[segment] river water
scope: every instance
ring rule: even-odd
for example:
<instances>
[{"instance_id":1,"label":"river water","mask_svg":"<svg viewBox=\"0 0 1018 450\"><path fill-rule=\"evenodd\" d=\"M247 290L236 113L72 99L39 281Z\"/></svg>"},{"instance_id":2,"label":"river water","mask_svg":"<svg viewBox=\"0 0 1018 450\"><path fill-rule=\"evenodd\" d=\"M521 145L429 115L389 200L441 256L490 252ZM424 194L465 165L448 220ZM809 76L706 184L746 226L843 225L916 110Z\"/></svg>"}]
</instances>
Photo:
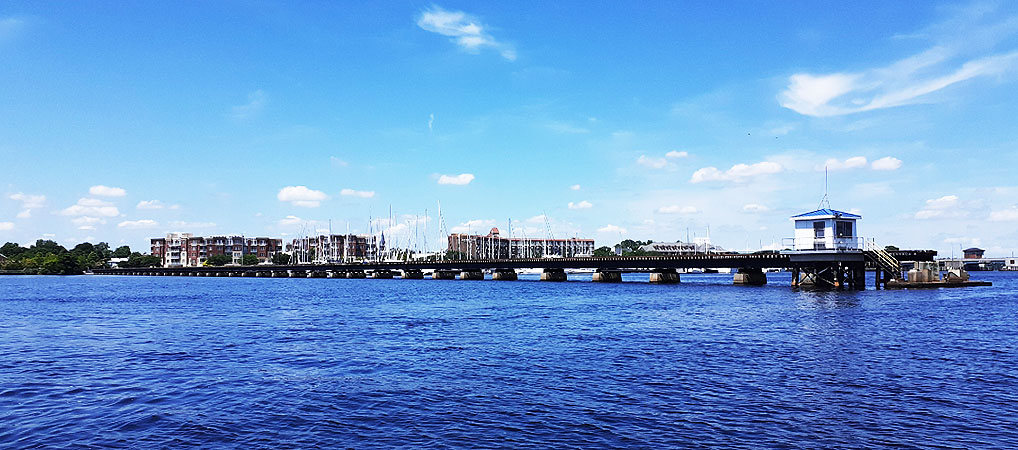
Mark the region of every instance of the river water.
<instances>
[{"instance_id":1,"label":"river water","mask_svg":"<svg viewBox=\"0 0 1018 450\"><path fill-rule=\"evenodd\" d=\"M684 275L680 285L649 285L645 275L620 284L477 281L77 276L73 277L0 277L0 448L384 448L715 447L738 448L1018 448L1018 273L973 273L973 278L993 281L994 287L919 291L809 292L791 290L787 274L770 274L766 287L732 286L730 275Z\"/></svg>"}]
</instances>

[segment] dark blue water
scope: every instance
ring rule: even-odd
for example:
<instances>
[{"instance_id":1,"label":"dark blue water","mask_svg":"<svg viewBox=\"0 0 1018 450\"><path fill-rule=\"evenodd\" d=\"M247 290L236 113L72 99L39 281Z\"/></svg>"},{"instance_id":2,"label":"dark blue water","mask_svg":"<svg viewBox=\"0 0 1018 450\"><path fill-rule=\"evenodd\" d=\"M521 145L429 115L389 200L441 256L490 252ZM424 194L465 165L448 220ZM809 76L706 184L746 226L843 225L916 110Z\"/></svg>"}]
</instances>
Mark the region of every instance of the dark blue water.
<instances>
[{"instance_id":1,"label":"dark blue water","mask_svg":"<svg viewBox=\"0 0 1018 450\"><path fill-rule=\"evenodd\" d=\"M143 277L0 277L0 448L196 448L536 447L947 448L1018 448L1018 274L974 273L974 278L994 281L994 287L946 290L816 293L792 291L786 274L769 274L771 284L761 288L731 286L730 275L684 275L680 285L466 281Z\"/></svg>"}]
</instances>

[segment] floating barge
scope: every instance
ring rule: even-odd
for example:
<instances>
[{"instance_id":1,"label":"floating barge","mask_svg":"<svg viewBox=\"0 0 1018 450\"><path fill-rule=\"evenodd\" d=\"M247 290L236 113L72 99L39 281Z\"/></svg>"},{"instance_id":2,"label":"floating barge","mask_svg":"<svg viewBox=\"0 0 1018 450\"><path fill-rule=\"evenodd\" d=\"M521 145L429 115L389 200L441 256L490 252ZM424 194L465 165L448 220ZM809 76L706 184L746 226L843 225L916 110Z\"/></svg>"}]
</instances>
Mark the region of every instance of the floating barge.
<instances>
[{"instance_id":1,"label":"floating barge","mask_svg":"<svg viewBox=\"0 0 1018 450\"><path fill-rule=\"evenodd\" d=\"M992 286L992 283L988 281L966 280L927 281L910 281L890 280L884 284L884 289L924 289L949 288L987 286Z\"/></svg>"}]
</instances>

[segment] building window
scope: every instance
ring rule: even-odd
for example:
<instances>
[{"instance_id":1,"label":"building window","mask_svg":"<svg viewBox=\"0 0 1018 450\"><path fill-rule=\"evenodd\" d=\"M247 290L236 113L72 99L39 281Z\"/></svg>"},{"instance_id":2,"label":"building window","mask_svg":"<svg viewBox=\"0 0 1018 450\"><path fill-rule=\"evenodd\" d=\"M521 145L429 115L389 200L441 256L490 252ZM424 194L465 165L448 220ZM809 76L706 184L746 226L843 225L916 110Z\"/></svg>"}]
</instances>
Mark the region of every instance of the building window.
<instances>
[{"instance_id":1,"label":"building window","mask_svg":"<svg viewBox=\"0 0 1018 450\"><path fill-rule=\"evenodd\" d=\"M838 221L835 223L836 227L836 237L841 238L846 238L853 237L852 222L846 221Z\"/></svg>"}]
</instances>

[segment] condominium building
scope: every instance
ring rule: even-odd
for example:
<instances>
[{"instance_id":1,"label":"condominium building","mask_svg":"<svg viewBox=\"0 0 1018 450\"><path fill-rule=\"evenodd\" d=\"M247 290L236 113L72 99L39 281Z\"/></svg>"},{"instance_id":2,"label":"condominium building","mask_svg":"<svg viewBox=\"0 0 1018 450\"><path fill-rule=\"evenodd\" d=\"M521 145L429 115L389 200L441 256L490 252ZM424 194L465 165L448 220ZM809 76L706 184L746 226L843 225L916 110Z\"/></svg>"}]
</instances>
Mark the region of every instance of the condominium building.
<instances>
[{"instance_id":1,"label":"condominium building","mask_svg":"<svg viewBox=\"0 0 1018 450\"><path fill-rule=\"evenodd\" d=\"M566 239L544 239L510 238L501 237L498 228L492 228L487 236L456 233L448 236L448 250L452 252L450 256L455 258L472 259L507 259L512 258L592 256L595 248L593 239L570 238Z\"/></svg>"},{"instance_id":2,"label":"condominium building","mask_svg":"<svg viewBox=\"0 0 1018 450\"><path fill-rule=\"evenodd\" d=\"M291 256L291 262L297 264L320 264L378 260L385 251L385 243L376 236L368 235L354 235L324 234L315 236L307 236L294 239L287 245L287 249Z\"/></svg>"},{"instance_id":3,"label":"condominium building","mask_svg":"<svg viewBox=\"0 0 1018 450\"><path fill-rule=\"evenodd\" d=\"M169 233L164 238L151 238L151 254L162 259L164 267L193 267L203 265L208 258L214 255L230 255L233 264L241 264L244 255L252 254L258 257L259 262L266 262L271 260L273 256L282 250L282 240L266 237L218 236L202 237L187 233Z\"/></svg>"}]
</instances>

